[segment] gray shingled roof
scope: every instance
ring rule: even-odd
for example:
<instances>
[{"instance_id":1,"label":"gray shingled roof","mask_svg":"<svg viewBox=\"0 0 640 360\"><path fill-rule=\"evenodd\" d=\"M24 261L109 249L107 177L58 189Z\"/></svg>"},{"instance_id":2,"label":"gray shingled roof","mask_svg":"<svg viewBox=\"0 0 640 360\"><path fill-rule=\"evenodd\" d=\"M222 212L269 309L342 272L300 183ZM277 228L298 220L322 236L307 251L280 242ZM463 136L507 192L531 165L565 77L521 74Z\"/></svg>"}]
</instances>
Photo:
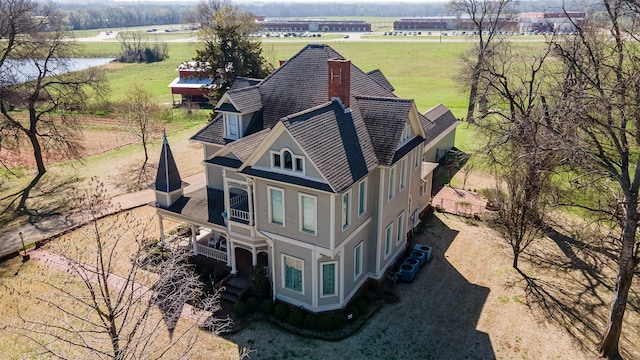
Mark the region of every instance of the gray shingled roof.
<instances>
[{"instance_id":1,"label":"gray shingled roof","mask_svg":"<svg viewBox=\"0 0 640 360\"><path fill-rule=\"evenodd\" d=\"M224 195L223 191L204 187L193 192L185 194L165 210L193 219L214 224L225 226L224 220L222 216L224 209Z\"/></svg>"},{"instance_id":2,"label":"gray shingled roof","mask_svg":"<svg viewBox=\"0 0 640 360\"><path fill-rule=\"evenodd\" d=\"M158 167L156 176L155 185L156 190L168 193L176 190L182 187L182 183L180 175L165 134L163 138L163 143Z\"/></svg>"},{"instance_id":3,"label":"gray shingled roof","mask_svg":"<svg viewBox=\"0 0 640 360\"><path fill-rule=\"evenodd\" d=\"M382 72L381 70L377 69L376 69L366 73L372 78L379 84L389 91L394 91L395 89Z\"/></svg>"},{"instance_id":4,"label":"gray shingled roof","mask_svg":"<svg viewBox=\"0 0 640 360\"><path fill-rule=\"evenodd\" d=\"M425 130L427 144L433 140L439 136L453 125L459 122L452 113L445 105L439 104L423 114L425 118L429 120L433 125L433 126L428 129L428 132L426 128Z\"/></svg>"},{"instance_id":5,"label":"gray shingled roof","mask_svg":"<svg viewBox=\"0 0 640 360\"><path fill-rule=\"evenodd\" d=\"M374 150L359 112L345 112L341 104L337 100L321 106L284 118L282 122L329 183L334 192L342 192L366 175L378 165Z\"/></svg>"},{"instance_id":6,"label":"gray shingled roof","mask_svg":"<svg viewBox=\"0 0 640 360\"><path fill-rule=\"evenodd\" d=\"M239 76L235 78L234 82L231 87L230 90L234 90L256 85L260 83L262 79L251 78Z\"/></svg>"},{"instance_id":7,"label":"gray shingled roof","mask_svg":"<svg viewBox=\"0 0 640 360\"><path fill-rule=\"evenodd\" d=\"M224 132L223 125L223 118L222 114L219 114L203 128L189 139L192 140L206 143L222 145L227 144L223 136Z\"/></svg>"},{"instance_id":8,"label":"gray shingled roof","mask_svg":"<svg viewBox=\"0 0 640 360\"><path fill-rule=\"evenodd\" d=\"M264 107L264 126L270 128L282 118L320 105L328 101L328 59L345 59L328 45L319 45L309 44L266 78L259 86ZM351 76L351 95L395 96L354 65L352 63L350 72Z\"/></svg>"},{"instance_id":9,"label":"gray shingled roof","mask_svg":"<svg viewBox=\"0 0 640 360\"><path fill-rule=\"evenodd\" d=\"M413 105L413 100L394 98L372 97L356 97L358 107L362 113L363 118L380 165L388 166L393 164L396 153L396 149L401 137L404 126L409 117L409 113Z\"/></svg>"},{"instance_id":10,"label":"gray shingled roof","mask_svg":"<svg viewBox=\"0 0 640 360\"><path fill-rule=\"evenodd\" d=\"M242 138L238 140L232 142L227 145L230 150L243 162L247 160L252 154L256 148L263 140L268 134L270 130L269 129L265 129L258 132Z\"/></svg>"},{"instance_id":11,"label":"gray shingled roof","mask_svg":"<svg viewBox=\"0 0 640 360\"><path fill-rule=\"evenodd\" d=\"M229 90L226 94L230 99L235 106L237 110L244 114L259 111L262 107L260 92L258 88L254 86L252 87L247 87L236 90Z\"/></svg>"}]
</instances>

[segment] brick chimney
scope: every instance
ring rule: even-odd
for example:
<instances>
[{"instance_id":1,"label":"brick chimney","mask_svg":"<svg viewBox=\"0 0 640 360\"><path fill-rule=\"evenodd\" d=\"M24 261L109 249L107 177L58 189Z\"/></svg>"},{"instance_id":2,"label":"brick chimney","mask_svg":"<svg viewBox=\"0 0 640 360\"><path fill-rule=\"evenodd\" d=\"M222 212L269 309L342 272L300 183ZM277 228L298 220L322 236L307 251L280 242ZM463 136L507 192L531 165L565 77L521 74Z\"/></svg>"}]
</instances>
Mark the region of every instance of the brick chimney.
<instances>
[{"instance_id":1,"label":"brick chimney","mask_svg":"<svg viewBox=\"0 0 640 360\"><path fill-rule=\"evenodd\" d=\"M281 66L288 61L286 60L281 60L283 59L279 60L279 66Z\"/></svg>"},{"instance_id":2,"label":"brick chimney","mask_svg":"<svg viewBox=\"0 0 640 360\"><path fill-rule=\"evenodd\" d=\"M335 98L339 98L345 109L350 107L350 60L334 59L328 59L328 99L331 100Z\"/></svg>"}]
</instances>

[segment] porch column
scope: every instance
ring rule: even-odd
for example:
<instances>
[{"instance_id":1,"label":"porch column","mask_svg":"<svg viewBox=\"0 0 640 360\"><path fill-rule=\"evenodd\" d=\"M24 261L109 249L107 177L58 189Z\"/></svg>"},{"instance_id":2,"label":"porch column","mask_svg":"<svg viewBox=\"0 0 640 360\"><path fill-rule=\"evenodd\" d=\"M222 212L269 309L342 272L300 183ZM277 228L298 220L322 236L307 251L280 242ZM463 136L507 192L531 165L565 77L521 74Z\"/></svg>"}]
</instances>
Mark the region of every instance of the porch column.
<instances>
[{"instance_id":1,"label":"porch column","mask_svg":"<svg viewBox=\"0 0 640 360\"><path fill-rule=\"evenodd\" d=\"M253 227L254 221L253 203L252 199L253 189L252 191L253 186L250 184L248 184L247 195L248 199L249 215L249 225ZM255 266L256 262L254 259L254 264ZM255 258L255 254L254 252L254 256Z\"/></svg>"},{"instance_id":2,"label":"porch column","mask_svg":"<svg viewBox=\"0 0 640 360\"><path fill-rule=\"evenodd\" d=\"M160 239L160 244L164 246L165 236L163 224L163 217L161 214L157 214L159 223Z\"/></svg>"},{"instance_id":3,"label":"porch column","mask_svg":"<svg viewBox=\"0 0 640 360\"><path fill-rule=\"evenodd\" d=\"M257 251L255 247L253 247L252 250L252 264L254 268L257 264Z\"/></svg>"},{"instance_id":4,"label":"porch column","mask_svg":"<svg viewBox=\"0 0 640 360\"><path fill-rule=\"evenodd\" d=\"M195 225L193 224L190 225L191 229L191 243L192 241L194 255L198 255L197 243L196 236L196 232Z\"/></svg>"},{"instance_id":5,"label":"porch column","mask_svg":"<svg viewBox=\"0 0 640 360\"><path fill-rule=\"evenodd\" d=\"M231 269L231 274L235 274L237 273L236 262L235 249L234 244L229 240L231 239L227 239L228 244L228 261L227 266L230 266L232 270ZM229 263L230 260L230 265Z\"/></svg>"}]
</instances>

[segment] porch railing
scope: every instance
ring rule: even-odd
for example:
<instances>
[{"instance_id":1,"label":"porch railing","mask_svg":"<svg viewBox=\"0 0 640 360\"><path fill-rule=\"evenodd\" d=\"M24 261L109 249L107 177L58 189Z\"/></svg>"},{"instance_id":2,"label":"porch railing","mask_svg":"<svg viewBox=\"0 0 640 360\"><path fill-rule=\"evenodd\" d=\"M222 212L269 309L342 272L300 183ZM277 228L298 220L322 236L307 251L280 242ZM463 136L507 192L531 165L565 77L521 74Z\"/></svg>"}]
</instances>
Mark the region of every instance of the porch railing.
<instances>
[{"instance_id":1,"label":"porch railing","mask_svg":"<svg viewBox=\"0 0 640 360\"><path fill-rule=\"evenodd\" d=\"M227 263L227 253L224 251L219 250L203 245L197 244L197 248L198 254L223 262Z\"/></svg>"},{"instance_id":2,"label":"porch railing","mask_svg":"<svg viewBox=\"0 0 640 360\"><path fill-rule=\"evenodd\" d=\"M230 206L235 206L240 203L248 200L248 196L245 194L241 194L235 196L230 199Z\"/></svg>"}]
</instances>

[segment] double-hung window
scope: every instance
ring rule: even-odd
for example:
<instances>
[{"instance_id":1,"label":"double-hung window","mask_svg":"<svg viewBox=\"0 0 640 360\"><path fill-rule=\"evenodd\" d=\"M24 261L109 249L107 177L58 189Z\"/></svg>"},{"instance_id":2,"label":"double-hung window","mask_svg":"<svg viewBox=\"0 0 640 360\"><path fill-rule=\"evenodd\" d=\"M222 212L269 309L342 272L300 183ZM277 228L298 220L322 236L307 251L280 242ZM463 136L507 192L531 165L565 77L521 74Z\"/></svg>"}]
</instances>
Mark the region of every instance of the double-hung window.
<instances>
[{"instance_id":1,"label":"double-hung window","mask_svg":"<svg viewBox=\"0 0 640 360\"><path fill-rule=\"evenodd\" d=\"M322 266L321 276L322 292L321 291L322 296L332 296L337 294L336 269L336 262L330 262L328 263L323 263Z\"/></svg>"},{"instance_id":2,"label":"double-hung window","mask_svg":"<svg viewBox=\"0 0 640 360\"><path fill-rule=\"evenodd\" d=\"M390 255L391 251L391 247L392 243L391 244L392 238L392 224L390 224L386 227L385 234L385 258L386 258Z\"/></svg>"},{"instance_id":3,"label":"double-hung window","mask_svg":"<svg viewBox=\"0 0 640 360\"><path fill-rule=\"evenodd\" d=\"M225 114L226 122L226 132L227 138L234 139L238 139L239 137L239 126L238 115L236 114Z\"/></svg>"},{"instance_id":4,"label":"double-hung window","mask_svg":"<svg viewBox=\"0 0 640 360\"><path fill-rule=\"evenodd\" d=\"M315 234L317 229L317 214L316 197L310 195L300 194L299 200L300 202L300 230L311 234Z\"/></svg>"},{"instance_id":5,"label":"double-hung window","mask_svg":"<svg viewBox=\"0 0 640 360\"><path fill-rule=\"evenodd\" d=\"M398 217L397 225L396 244L398 244L403 240L404 236L404 210Z\"/></svg>"},{"instance_id":6,"label":"double-hung window","mask_svg":"<svg viewBox=\"0 0 640 360\"><path fill-rule=\"evenodd\" d=\"M303 283L303 273L304 261L300 259L286 255L282 255L283 259L283 280L284 288L298 292L302 294L304 290Z\"/></svg>"},{"instance_id":7,"label":"double-hung window","mask_svg":"<svg viewBox=\"0 0 640 360\"><path fill-rule=\"evenodd\" d=\"M389 170L389 174L388 193L388 199L389 201L393 199L395 195L395 167L393 167Z\"/></svg>"},{"instance_id":8,"label":"double-hung window","mask_svg":"<svg viewBox=\"0 0 640 360\"><path fill-rule=\"evenodd\" d=\"M354 280L358 278L362 273L362 242L360 242L354 249Z\"/></svg>"},{"instance_id":9,"label":"double-hung window","mask_svg":"<svg viewBox=\"0 0 640 360\"><path fill-rule=\"evenodd\" d=\"M401 160L400 169L400 182L399 184L400 190L404 189L406 185L406 158L405 158Z\"/></svg>"},{"instance_id":10,"label":"double-hung window","mask_svg":"<svg viewBox=\"0 0 640 360\"><path fill-rule=\"evenodd\" d=\"M358 186L358 212L359 216L363 215L366 211L366 195L367 183L366 179L362 181L361 181Z\"/></svg>"},{"instance_id":11,"label":"double-hung window","mask_svg":"<svg viewBox=\"0 0 640 360\"><path fill-rule=\"evenodd\" d=\"M342 227L344 231L349 225L350 221L350 192L347 192L343 195L342 200Z\"/></svg>"},{"instance_id":12,"label":"double-hung window","mask_svg":"<svg viewBox=\"0 0 640 360\"><path fill-rule=\"evenodd\" d=\"M269 216L270 222L276 224L280 225L284 225L284 207L283 190L274 188L269 188Z\"/></svg>"}]
</instances>

